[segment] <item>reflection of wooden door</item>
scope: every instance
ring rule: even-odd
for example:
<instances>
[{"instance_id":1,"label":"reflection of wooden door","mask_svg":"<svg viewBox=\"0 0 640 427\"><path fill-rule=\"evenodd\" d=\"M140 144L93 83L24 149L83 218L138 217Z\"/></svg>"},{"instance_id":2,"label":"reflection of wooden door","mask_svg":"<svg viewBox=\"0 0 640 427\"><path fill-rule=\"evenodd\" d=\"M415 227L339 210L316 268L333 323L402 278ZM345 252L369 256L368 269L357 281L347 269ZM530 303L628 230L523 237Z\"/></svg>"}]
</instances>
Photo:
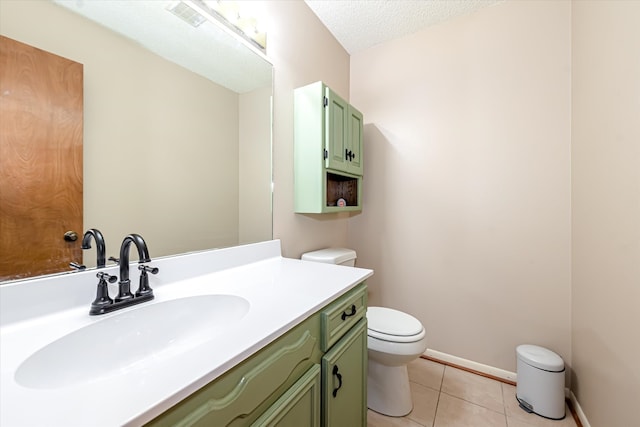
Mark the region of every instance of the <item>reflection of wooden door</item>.
<instances>
[{"instance_id":1,"label":"reflection of wooden door","mask_svg":"<svg viewBox=\"0 0 640 427\"><path fill-rule=\"evenodd\" d=\"M5 37L0 36L0 281L68 270L70 261L81 262L83 166L82 161L83 107L83 65ZM81 234L76 242L68 242L63 239L66 231L74 231Z\"/></svg>"}]
</instances>

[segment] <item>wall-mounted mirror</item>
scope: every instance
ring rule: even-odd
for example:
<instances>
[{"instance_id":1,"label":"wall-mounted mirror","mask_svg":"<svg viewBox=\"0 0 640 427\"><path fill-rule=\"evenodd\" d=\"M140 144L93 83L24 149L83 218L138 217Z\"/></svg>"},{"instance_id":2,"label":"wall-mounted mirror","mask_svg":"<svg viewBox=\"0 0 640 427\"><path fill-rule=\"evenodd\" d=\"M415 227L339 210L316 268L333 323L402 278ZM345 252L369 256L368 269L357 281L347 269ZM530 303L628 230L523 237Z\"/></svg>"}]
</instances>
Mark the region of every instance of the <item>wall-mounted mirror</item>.
<instances>
[{"instance_id":1,"label":"wall-mounted mirror","mask_svg":"<svg viewBox=\"0 0 640 427\"><path fill-rule=\"evenodd\" d=\"M105 236L108 255L117 257L120 243L126 234L140 233L147 242L152 258L194 251L262 241L272 239L271 194L271 120L272 66L264 57L208 20L195 28L166 9L172 1L157 0L145 1L92 0L50 1L1 0L0 5L0 33L6 37L83 64L83 229L98 228ZM84 252L84 260L75 260L90 266L95 265L95 248ZM37 246L39 236L33 235L25 245ZM0 228L0 239L5 239L6 230ZM29 270L20 277L30 277Z\"/></svg>"}]
</instances>

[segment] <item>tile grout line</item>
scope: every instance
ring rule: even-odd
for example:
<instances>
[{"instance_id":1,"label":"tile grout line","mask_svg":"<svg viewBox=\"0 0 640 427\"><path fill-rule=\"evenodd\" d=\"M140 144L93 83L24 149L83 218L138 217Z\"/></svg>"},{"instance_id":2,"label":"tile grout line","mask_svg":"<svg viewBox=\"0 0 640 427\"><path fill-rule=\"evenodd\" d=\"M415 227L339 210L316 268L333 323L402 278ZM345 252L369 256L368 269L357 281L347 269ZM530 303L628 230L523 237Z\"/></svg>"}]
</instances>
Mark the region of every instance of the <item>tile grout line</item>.
<instances>
[{"instance_id":1,"label":"tile grout line","mask_svg":"<svg viewBox=\"0 0 640 427\"><path fill-rule=\"evenodd\" d=\"M440 394L444 393L448 396L458 399L473 405L491 411L495 413L502 414L506 416L506 404L505 404L503 388L501 384L503 381L490 377L484 375L480 375L476 372L465 368L461 368L456 365L451 364L447 364L441 363L445 365L445 368L443 372L443 378L441 383L441 387ZM466 398L449 393L442 390L442 386L444 381L444 376L447 368L457 369L480 377L486 378L499 383L501 398L501 404L503 412L500 412L495 409L473 401L469 400Z\"/></svg>"},{"instance_id":2,"label":"tile grout line","mask_svg":"<svg viewBox=\"0 0 640 427\"><path fill-rule=\"evenodd\" d=\"M438 411L440 400L442 394L442 390L444 381L444 378L447 367L445 364L442 371L442 374L438 390L438 396L436 404L436 408L434 414L432 425L432 427L436 427L436 422Z\"/></svg>"},{"instance_id":3,"label":"tile grout line","mask_svg":"<svg viewBox=\"0 0 640 427\"><path fill-rule=\"evenodd\" d=\"M438 393L438 397L436 403L436 407L434 413L432 424L432 427L435 427L436 419L437 419L438 409L440 401L441 393L442 393L439 389ZM444 370L443 372L443 377L444 375ZM441 385L440 388L441 390Z\"/></svg>"},{"instance_id":4,"label":"tile grout line","mask_svg":"<svg viewBox=\"0 0 640 427\"><path fill-rule=\"evenodd\" d=\"M505 421L505 426L508 427L509 427L509 423L507 413L507 409L505 397L504 388L501 383L500 386L500 387L503 404L503 409Z\"/></svg>"}]
</instances>

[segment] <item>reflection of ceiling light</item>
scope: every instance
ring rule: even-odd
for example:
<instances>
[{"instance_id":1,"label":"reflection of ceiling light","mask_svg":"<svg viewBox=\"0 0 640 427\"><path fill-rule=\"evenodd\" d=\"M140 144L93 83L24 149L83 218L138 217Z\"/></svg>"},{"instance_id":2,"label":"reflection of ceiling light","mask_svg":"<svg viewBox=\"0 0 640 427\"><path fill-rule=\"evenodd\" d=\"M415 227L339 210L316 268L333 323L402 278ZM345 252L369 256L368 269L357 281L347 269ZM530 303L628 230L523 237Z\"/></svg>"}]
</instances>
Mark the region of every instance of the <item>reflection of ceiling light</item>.
<instances>
[{"instance_id":1,"label":"reflection of ceiling light","mask_svg":"<svg viewBox=\"0 0 640 427\"><path fill-rule=\"evenodd\" d=\"M264 21L264 12L260 13L260 7L262 2L254 1L220 0L181 0L171 4L167 9L195 27L208 20L218 25L235 35L240 37L262 53L266 52L266 33Z\"/></svg>"},{"instance_id":2,"label":"reflection of ceiling light","mask_svg":"<svg viewBox=\"0 0 640 427\"><path fill-rule=\"evenodd\" d=\"M259 1L221 0L194 0L202 3L212 11L219 15L253 42L259 46L262 50L266 50L266 30L259 30L260 26L264 27L265 18L264 7L264 2Z\"/></svg>"}]
</instances>

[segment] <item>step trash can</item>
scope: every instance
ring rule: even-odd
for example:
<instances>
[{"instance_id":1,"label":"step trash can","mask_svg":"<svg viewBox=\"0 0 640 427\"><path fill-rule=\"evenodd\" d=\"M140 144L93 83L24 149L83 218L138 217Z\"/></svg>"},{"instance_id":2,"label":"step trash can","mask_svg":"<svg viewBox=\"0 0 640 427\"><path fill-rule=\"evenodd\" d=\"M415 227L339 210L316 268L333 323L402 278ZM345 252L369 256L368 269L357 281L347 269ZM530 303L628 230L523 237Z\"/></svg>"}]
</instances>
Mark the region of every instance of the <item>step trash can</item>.
<instances>
[{"instance_id":1,"label":"step trash can","mask_svg":"<svg viewBox=\"0 0 640 427\"><path fill-rule=\"evenodd\" d=\"M525 344L517 346L517 376L516 397L521 408L526 411L534 413L543 417L557 420L565 418L565 394L564 390L565 378L565 372L564 361L559 355L548 349L534 345Z\"/></svg>"}]
</instances>

